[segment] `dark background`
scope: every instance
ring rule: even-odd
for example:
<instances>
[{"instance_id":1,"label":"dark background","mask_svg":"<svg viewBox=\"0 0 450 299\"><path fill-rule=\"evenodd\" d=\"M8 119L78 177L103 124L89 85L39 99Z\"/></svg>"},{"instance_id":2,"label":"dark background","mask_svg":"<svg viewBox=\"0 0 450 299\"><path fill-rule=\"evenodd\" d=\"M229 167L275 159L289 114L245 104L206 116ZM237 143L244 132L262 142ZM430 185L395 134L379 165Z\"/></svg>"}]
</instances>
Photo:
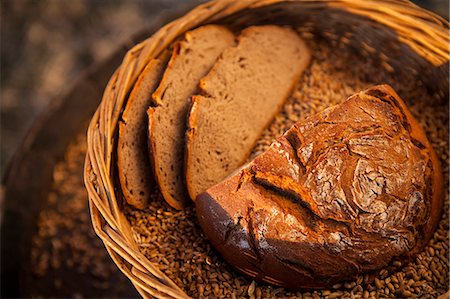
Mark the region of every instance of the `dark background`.
<instances>
[{"instance_id":1,"label":"dark background","mask_svg":"<svg viewBox=\"0 0 450 299\"><path fill-rule=\"evenodd\" d=\"M1 10L1 86L0 90L1 106L1 154L0 163L3 175L6 162L9 160L36 116L44 109L51 99L57 96L87 68L107 57L122 43L133 34L149 27L175 10L191 7L202 0L130 0L126 1L108 0L0 0Z\"/></svg>"}]
</instances>

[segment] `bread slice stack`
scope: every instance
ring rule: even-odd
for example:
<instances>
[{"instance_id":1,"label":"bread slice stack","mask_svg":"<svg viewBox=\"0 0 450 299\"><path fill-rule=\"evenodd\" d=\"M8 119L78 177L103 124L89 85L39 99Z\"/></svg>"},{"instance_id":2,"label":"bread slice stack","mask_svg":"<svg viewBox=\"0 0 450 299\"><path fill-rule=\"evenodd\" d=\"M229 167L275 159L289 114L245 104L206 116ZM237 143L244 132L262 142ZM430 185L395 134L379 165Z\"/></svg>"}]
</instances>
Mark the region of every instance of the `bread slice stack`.
<instances>
[{"instance_id":1,"label":"bread slice stack","mask_svg":"<svg viewBox=\"0 0 450 299\"><path fill-rule=\"evenodd\" d=\"M235 34L222 25L206 25L186 33L182 39L172 46L172 54L168 63L161 63L165 68L150 62L146 71L149 83L145 84L138 81L131 95L123 116L124 121L119 136L119 152L118 165L123 193L127 202L137 208L144 209L151 191L150 175L156 182L166 202L176 209L182 209L201 192L219 182L245 162L261 133L270 123L290 94L294 86L309 63L310 53L305 43L293 29L270 25L249 27ZM147 150L143 145L143 134L148 134L148 159L143 157ZM136 96L141 100L138 108L127 108L136 106ZM131 138L138 133L140 138L133 143ZM148 125L144 126L144 119L148 120Z\"/></svg>"},{"instance_id":2,"label":"bread slice stack","mask_svg":"<svg viewBox=\"0 0 450 299\"><path fill-rule=\"evenodd\" d=\"M186 131L186 120L190 106L190 98L197 90L200 79L206 75L216 62L218 58L225 49L234 45L234 34L224 27L215 25L207 25L187 33L183 40L174 45L173 53L159 85L152 96L153 104L148 110L148 131L151 161L156 179L161 192L166 201L175 208L180 209L188 202L183 172L184 166L183 162L184 152L184 138Z\"/></svg>"}]
</instances>

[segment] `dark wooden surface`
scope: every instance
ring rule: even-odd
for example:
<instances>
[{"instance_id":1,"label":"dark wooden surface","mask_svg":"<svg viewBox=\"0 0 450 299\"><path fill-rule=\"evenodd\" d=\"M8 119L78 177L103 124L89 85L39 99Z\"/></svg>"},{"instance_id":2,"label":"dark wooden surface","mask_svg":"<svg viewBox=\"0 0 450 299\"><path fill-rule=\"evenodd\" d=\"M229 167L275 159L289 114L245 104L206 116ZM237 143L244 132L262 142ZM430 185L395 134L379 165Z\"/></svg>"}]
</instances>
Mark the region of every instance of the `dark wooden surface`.
<instances>
[{"instance_id":1,"label":"dark wooden surface","mask_svg":"<svg viewBox=\"0 0 450 299\"><path fill-rule=\"evenodd\" d=\"M121 59L125 52L125 48L122 48L101 64L88 70L65 94L51 102L45 111L38 118L15 154L3 180L3 210L1 230L1 274L2 297L23 297L28 287L26 282L30 280L30 258L31 240L36 231L37 220L42 207L47 199L48 192L52 181L53 168L55 164L62 156L67 145L74 135L82 129L83 123L92 115L100 100L102 91L115 68L120 64Z\"/></svg>"},{"instance_id":2,"label":"dark wooden surface","mask_svg":"<svg viewBox=\"0 0 450 299\"><path fill-rule=\"evenodd\" d=\"M31 241L37 230L37 223L39 215L47 200L49 191L53 178L53 169L56 163L62 159L66 147L76 134L82 130L100 102L103 91L112 73L120 63L127 50L153 32L165 23L184 13L192 4L184 5L158 17L159 22L153 22L151 28L145 29L129 38L115 51L101 62L95 64L86 71L74 82L70 83L65 92L51 101L43 110L32 123L28 132L12 157L8 166L4 167L0 200L1 206L1 294L2 298L31 296L30 283L33 279L31 272ZM68 297L72 290L68 290L64 293L52 294L51 290L46 290L47 297ZM69 284L80 291L89 290L89 286L77 284L76 280ZM134 297L138 295L130 283L129 291L125 297ZM111 297L107 294L113 294L113 290L105 290L101 297ZM86 297L99 296L99 293L89 295L84 293ZM117 275L123 275L117 268Z\"/></svg>"}]
</instances>

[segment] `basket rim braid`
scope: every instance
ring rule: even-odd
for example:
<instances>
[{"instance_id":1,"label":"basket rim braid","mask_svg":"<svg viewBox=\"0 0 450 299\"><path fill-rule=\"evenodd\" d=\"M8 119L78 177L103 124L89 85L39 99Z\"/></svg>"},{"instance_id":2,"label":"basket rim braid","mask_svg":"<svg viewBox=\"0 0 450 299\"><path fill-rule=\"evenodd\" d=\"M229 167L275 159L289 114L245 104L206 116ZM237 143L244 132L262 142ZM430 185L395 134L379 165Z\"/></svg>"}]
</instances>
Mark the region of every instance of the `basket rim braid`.
<instances>
[{"instance_id":1,"label":"basket rim braid","mask_svg":"<svg viewBox=\"0 0 450 299\"><path fill-rule=\"evenodd\" d=\"M87 151L84 170L84 181L88 192L91 217L94 230L102 240L111 257L120 269L132 282L142 297L175 298L189 298L181 289L142 254L133 238L130 225L120 209L117 199L120 198L118 188L115 188L115 148L118 123L128 95L132 89L138 77L150 60L157 57L181 35L185 32L206 23L212 23L242 11L274 5L284 5L297 4L297 7L312 9L338 9L370 19L395 31L399 40L435 66L449 62L449 23L444 19L405 0L274 0L214 0L200 5L178 19L164 26L150 37L133 47L125 56L122 63L112 76L104 92L101 103L92 118L87 133Z\"/></svg>"}]
</instances>

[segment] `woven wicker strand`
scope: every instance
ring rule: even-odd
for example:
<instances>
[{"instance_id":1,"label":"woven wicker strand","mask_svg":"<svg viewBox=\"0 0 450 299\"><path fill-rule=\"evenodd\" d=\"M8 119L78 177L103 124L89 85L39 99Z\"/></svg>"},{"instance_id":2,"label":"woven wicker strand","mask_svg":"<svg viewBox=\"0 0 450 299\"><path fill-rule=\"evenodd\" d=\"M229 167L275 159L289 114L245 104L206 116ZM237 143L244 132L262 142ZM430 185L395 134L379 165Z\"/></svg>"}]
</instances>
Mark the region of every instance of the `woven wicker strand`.
<instances>
[{"instance_id":1,"label":"woven wicker strand","mask_svg":"<svg viewBox=\"0 0 450 299\"><path fill-rule=\"evenodd\" d=\"M408 46L432 65L437 66L447 63L449 59L449 37L448 24L445 20L406 1L382 0L384 1L321 0L216 0L199 6L182 17L166 25L149 38L138 44L127 53L122 63L110 80L104 92L101 104L92 118L87 135L88 148L84 170L85 184L88 191L92 221L95 232L103 241L107 250L118 267L132 282L143 297L173 298L189 298L184 292L141 253L132 236L130 225L121 211L118 202L121 197L117 192L114 168L118 124L124 104L138 77L150 60L157 57L181 35L187 31L203 24L218 22L237 15L237 20L244 23L253 20L253 15L244 16L247 12L258 9L275 7L283 13L289 7L289 14L324 11L335 9L356 15L389 28L397 34L399 42ZM364 41L362 46L373 51ZM387 68L389 63L383 62Z\"/></svg>"}]
</instances>

